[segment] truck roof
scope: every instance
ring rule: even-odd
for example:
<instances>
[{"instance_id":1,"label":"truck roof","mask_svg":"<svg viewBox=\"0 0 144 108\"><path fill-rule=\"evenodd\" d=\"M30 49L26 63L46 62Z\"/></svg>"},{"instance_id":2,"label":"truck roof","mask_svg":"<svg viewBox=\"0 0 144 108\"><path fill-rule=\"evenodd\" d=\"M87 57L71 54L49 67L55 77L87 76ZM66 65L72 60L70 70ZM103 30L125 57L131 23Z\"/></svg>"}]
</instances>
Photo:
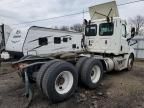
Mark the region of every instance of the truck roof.
<instances>
[{"instance_id":1,"label":"truck roof","mask_svg":"<svg viewBox=\"0 0 144 108\"><path fill-rule=\"evenodd\" d=\"M102 19L92 20L92 23L97 22L107 21L106 20L106 18L104 18ZM113 17L113 20L121 20L126 21L124 20L119 17Z\"/></svg>"}]
</instances>

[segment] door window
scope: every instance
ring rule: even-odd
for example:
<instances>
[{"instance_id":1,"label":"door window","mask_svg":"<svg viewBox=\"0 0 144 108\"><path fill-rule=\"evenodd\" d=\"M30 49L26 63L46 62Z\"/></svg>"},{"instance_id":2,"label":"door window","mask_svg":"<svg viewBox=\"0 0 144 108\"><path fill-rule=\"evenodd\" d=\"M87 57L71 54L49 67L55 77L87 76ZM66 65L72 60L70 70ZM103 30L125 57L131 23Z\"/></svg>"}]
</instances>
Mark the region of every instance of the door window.
<instances>
[{"instance_id":1,"label":"door window","mask_svg":"<svg viewBox=\"0 0 144 108\"><path fill-rule=\"evenodd\" d=\"M122 27L122 36L126 38L127 33L126 29L126 25L123 24Z\"/></svg>"},{"instance_id":2,"label":"door window","mask_svg":"<svg viewBox=\"0 0 144 108\"><path fill-rule=\"evenodd\" d=\"M113 35L114 28L114 24L112 23L101 23L99 26L99 35L102 36L109 36Z\"/></svg>"},{"instance_id":3,"label":"door window","mask_svg":"<svg viewBox=\"0 0 144 108\"><path fill-rule=\"evenodd\" d=\"M97 34L97 25L87 25L85 29L85 35L88 36L96 36Z\"/></svg>"}]
</instances>

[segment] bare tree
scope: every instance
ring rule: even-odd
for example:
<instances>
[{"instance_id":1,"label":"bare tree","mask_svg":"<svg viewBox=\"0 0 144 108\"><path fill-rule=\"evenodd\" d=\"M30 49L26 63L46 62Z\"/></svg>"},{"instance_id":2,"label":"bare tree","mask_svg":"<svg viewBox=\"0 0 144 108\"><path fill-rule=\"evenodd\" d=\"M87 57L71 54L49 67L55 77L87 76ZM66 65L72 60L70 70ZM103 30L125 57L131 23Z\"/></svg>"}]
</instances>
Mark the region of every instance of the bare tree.
<instances>
[{"instance_id":1,"label":"bare tree","mask_svg":"<svg viewBox=\"0 0 144 108\"><path fill-rule=\"evenodd\" d=\"M58 29L58 26L55 26L54 29Z\"/></svg>"},{"instance_id":2,"label":"bare tree","mask_svg":"<svg viewBox=\"0 0 144 108\"><path fill-rule=\"evenodd\" d=\"M61 29L59 30L68 31L69 29L69 27L67 26L63 26L59 28Z\"/></svg>"},{"instance_id":3,"label":"bare tree","mask_svg":"<svg viewBox=\"0 0 144 108\"><path fill-rule=\"evenodd\" d=\"M83 26L82 28L82 24L75 24L69 28L71 28L71 30L72 30L80 32L82 32Z\"/></svg>"},{"instance_id":4,"label":"bare tree","mask_svg":"<svg viewBox=\"0 0 144 108\"><path fill-rule=\"evenodd\" d=\"M142 34L144 30L144 17L139 15L135 16L137 17L131 18L129 19L129 23L136 28L136 34Z\"/></svg>"}]
</instances>

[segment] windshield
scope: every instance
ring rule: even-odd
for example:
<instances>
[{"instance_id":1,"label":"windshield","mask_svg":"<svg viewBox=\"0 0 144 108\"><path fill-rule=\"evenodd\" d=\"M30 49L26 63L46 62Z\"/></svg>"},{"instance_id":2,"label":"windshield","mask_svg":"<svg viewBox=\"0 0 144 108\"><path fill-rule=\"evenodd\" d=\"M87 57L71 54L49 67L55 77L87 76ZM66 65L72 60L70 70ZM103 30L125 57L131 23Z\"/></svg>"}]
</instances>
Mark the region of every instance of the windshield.
<instances>
[{"instance_id":1,"label":"windshield","mask_svg":"<svg viewBox=\"0 0 144 108\"><path fill-rule=\"evenodd\" d=\"M85 29L85 35L88 36L96 36L97 34L97 25L87 25Z\"/></svg>"},{"instance_id":2,"label":"windshield","mask_svg":"<svg viewBox=\"0 0 144 108\"><path fill-rule=\"evenodd\" d=\"M114 25L113 23L103 23L99 25L99 35L102 36L109 36L113 35Z\"/></svg>"}]
</instances>

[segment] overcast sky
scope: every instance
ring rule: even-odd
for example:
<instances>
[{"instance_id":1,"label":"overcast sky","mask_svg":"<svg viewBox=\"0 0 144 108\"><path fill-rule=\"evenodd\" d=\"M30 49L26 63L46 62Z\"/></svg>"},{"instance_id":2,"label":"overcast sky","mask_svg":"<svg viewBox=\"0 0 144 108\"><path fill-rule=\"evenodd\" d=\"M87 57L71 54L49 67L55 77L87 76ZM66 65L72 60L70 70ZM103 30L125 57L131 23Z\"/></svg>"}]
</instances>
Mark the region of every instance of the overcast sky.
<instances>
[{"instance_id":1,"label":"overcast sky","mask_svg":"<svg viewBox=\"0 0 144 108\"><path fill-rule=\"evenodd\" d=\"M84 9L85 10L87 10L89 6L95 5L101 3L107 2L111 0L0 0L0 17L1 23L12 24L10 25L15 24L29 21L42 19L54 17L63 15L68 14L80 12ZM30 25L34 25L43 26L52 27L56 25L71 25L75 23L81 23L83 18L83 14L79 14L81 15L78 15L67 17L50 20L46 21L42 21L33 23L28 24ZM144 16L144 1L142 2L140 2L123 6L118 7L120 16L125 19L136 16L136 15L140 15ZM121 4L126 3L132 1L136 1L134 0L117 0L117 4ZM88 14L85 14L85 17L88 18Z\"/></svg>"}]
</instances>

